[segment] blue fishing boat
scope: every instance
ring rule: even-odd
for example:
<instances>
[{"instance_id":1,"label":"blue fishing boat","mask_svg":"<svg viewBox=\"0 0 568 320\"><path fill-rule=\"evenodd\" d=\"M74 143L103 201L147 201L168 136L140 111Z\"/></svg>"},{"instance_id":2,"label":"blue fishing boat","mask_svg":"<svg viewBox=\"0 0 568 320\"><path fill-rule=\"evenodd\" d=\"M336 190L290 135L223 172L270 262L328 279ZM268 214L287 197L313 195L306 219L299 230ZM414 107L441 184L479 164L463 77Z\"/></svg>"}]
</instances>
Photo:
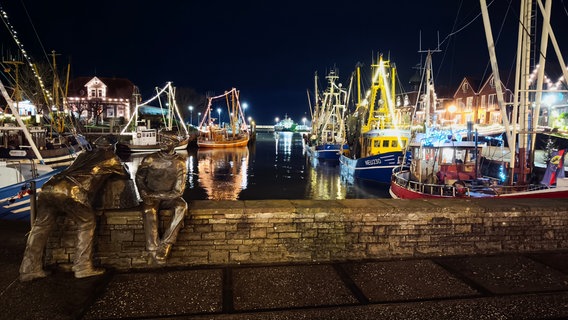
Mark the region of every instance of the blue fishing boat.
<instances>
[{"instance_id":1,"label":"blue fishing boat","mask_svg":"<svg viewBox=\"0 0 568 320\"><path fill-rule=\"evenodd\" d=\"M65 167L52 168L51 166L36 164L32 162L24 162L8 160L0 160L0 220L13 220L30 221L30 210L31 196L40 190L44 183L54 175L62 171Z\"/></svg>"},{"instance_id":2,"label":"blue fishing boat","mask_svg":"<svg viewBox=\"0 0 568 320\"><path fill-rule=\"evenodd\" d=\"M398 121L394 114L395 107L394 103L396 78L396 69L388 61L383 60L382 55L373 66L373 75L371 87L364 99L359 99L355 113L356 123L361 124L355 142L350 148L350 153L340 155L340 167L342 177L351 183L357 180L366 180L386 184L390 183L393 169L409 159L404 157L406 147L410 138L410 130L405 128ZM361 73L358 66L357 74Z\"/></svg>"},{"instance_id":3,"label":"blue fishing boat","mask_svg":"<svg viewBox=\"0 0 568 320\"><path fill-rule=\"evenodd\" d=\"M345 116L348 91L342 87L341 83L336 83L338 76L336 70L331 70L326 78L328 81L328 86L321 96L318 95L317 83L318 81L316 73L315 88L315 106L312 112L312 130L306 140L306 147L308 156L314 161L319 161L334 164L338 164L340 155L348 151L348 146L346 142L346 136L344 116Z\"/></svg>"}]
</instances>

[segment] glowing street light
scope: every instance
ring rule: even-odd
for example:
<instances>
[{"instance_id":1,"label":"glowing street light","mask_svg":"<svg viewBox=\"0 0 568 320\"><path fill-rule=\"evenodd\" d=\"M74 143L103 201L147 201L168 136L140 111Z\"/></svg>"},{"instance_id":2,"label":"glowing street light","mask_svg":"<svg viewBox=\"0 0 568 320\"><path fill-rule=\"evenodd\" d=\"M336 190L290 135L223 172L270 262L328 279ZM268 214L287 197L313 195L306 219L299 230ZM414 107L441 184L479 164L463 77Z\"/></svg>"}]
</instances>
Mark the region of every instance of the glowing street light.
<instances>
[{"instance_id":1,"label":"glowing street light","mask_svg":"<svg viewBox=\"0 0 568 320\"><path fill-rule=\"evenodd\" d=\"M244 119L245 112L248 107L248 103L244 102L242 105L243 109L243 117ZM250 120L249 121L250 123Z\"/></svg>"},{"instance_id":2,"label":"glowing street light","mask_svg":"<svg viewBox=\"0 0 568 320\"><path fill-rule=\"evenodd\" d=\"M221 120L220 116L221 112L221 108L217 108L218 115L219 121L219 126L221 124Z\"/></svg>"},{"instance_id":3,"label":"glowing street light","mask_svg":"<svg viewBox=\"0 0 568 320\"><path fill-rule=\"evenodd\" d=\"M190 112L190 125L194 126L193 125L192 116L193 109L193 106L190 105L188 108Z\"/></svg>"},{"instance_id":4,"label":"glowing street light","mask_svg":"<svg viewBox=\"0 0 568 320\"><path fill-rule=\"evenodd\" d=\"M201 117L201 112L198 112L198 121L200 121Z\"/></svg>"},{"instance_id":5,"label":"glowing street light","mask_svg":"<svg viewBox=\"0 0 568 320\"><path fill-rule=\"evenodd\" d=\"M279 122L279 118L277 117L275 117L275 122L278 123Z\"/></svg>"},{"instance_id":6,"label":"glowing street light","mask_svg":"<svg viewBox=\"0 0 568 320\"><path fill-rule=\"evenodd\" d=\"M304 118L302 118L303 123L304 127L305 127L307 119L306 118L305 116Z\"/></svg>"}]
</instances>

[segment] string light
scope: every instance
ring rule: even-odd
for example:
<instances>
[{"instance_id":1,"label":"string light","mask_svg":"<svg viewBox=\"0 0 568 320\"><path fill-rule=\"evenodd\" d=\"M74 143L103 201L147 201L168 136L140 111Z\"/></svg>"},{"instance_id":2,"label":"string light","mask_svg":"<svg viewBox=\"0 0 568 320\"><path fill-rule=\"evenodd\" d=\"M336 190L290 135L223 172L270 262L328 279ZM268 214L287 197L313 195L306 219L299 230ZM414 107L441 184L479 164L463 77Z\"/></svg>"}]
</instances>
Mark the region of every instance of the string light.
<instances>
[{"instance_id":1,"label":"string light","mask_svg":"<svg viewBox=\"0 0 568 320\"><path fill-rule=\"evenodd\" d=\"M0 4L0 12L2 17L2 21L3 21L12 37L28 64L31 69L34 76L38 81L40 86L44 93L49 99L51 101L53 101L53 96L52 98L50 91L46 89L43 81L41 77L38 73L32 62L31 57L27 53L22 42L18 39L17 32L9 20L8 15L4 10Z\"/></svg>"}]
</instances>

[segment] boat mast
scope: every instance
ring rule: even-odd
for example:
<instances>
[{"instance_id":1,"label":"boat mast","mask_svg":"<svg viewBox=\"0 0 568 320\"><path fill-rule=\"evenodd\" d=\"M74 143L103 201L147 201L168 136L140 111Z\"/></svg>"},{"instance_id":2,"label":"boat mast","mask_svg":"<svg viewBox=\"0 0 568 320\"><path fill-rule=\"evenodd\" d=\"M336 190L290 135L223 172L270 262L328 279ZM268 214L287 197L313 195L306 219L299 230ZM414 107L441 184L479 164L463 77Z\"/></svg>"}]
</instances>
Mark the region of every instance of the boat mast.
<instances>
[{"instance_id":1,"label":"boat mast","mask_svg":"<svg viewBox=\"0 0 568 320\"><path fill-rule=\"evenodd\" d=\"M17 102L14 102L10 97L5 87L0 80L0 89L1 93L5 99L9 106L12 113L16 119L19 126L17 129L22 130L34 153L38 161L43 164L44 161L29 131L20 116L19 111L17 108ZM16 88L18 85L16 83Z\"/></svg>"},{"instance_id":2,"label":"boat mast","mask_svg":"<svg viewBox=\"0 0 568 320\"><path fill-rule=\"evenodd\" d=\"M507 116L503 93L495 50L495 46L492 34L491 25L487 8L486 0L480 0L480 4L483 20L486 38L495 85L498 103L500 110L502 121L505 127L505 132L509 146L510 154L514 155L516 151L515 144L515 132L511 132L509 120ZM514 157L512 157L511 168L514 169L515 165ZM515 121L516 117L516 112L514 112L513 118L510 120ZM516 130L515 125L513 130Z\"/></svg>"}]
</instances>

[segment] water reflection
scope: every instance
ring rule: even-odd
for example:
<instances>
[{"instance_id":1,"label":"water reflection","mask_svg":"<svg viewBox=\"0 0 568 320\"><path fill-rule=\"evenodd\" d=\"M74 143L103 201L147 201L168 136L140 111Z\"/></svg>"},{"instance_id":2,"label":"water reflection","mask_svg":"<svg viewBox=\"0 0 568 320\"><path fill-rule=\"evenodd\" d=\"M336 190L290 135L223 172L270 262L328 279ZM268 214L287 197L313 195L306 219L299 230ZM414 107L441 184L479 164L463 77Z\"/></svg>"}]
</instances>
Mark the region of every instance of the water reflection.
<instances>
[{"instance_id":1,"label":"water reflection","mask_svg":"<svg viewBox=\"0 0 568 320\"><path fill-rule=\"evenodd\" d=\"M292 144L294 133L292 132L274 132L275 146L275 154L278 155L279 153L284 156L283 160L289 162L292 154L292 148L293 144Z\"/></svg>"},{"instance_id":2,"label":"water reflection","mask_svg":"<svg viewBox=\"0 0 568 320\"><path fill-rule=\"evenodd\" d=\"M249 150L246 146L242 148L220 149L199 149L197 152L197 168L199 184L207 193L207 199L214 200L237 200L241 191L247 188L248 180L248 172Z\"/></svg>"},{"instance_id":3,"label":"water reflection","mask_svg":"<svg viewBox=\"0 0 568 320\"><path fill-rule=\"evenodd\" d=\"M194 148L177 153L187 156L188 173L186 190L184 194L186 201L207 199L222 200L304 199L323 200L369 198L389 198L388 187L364 182L350 182L342 179L339 165L333 166L326 164L311 163L304 150L304 141L299 133L282 132L278 133L258 133L255 143L248 147L233 149L200 149ZM134 155L126 160L133 179L140 162L145 155Z\"/></svg>"}]
</instances>

